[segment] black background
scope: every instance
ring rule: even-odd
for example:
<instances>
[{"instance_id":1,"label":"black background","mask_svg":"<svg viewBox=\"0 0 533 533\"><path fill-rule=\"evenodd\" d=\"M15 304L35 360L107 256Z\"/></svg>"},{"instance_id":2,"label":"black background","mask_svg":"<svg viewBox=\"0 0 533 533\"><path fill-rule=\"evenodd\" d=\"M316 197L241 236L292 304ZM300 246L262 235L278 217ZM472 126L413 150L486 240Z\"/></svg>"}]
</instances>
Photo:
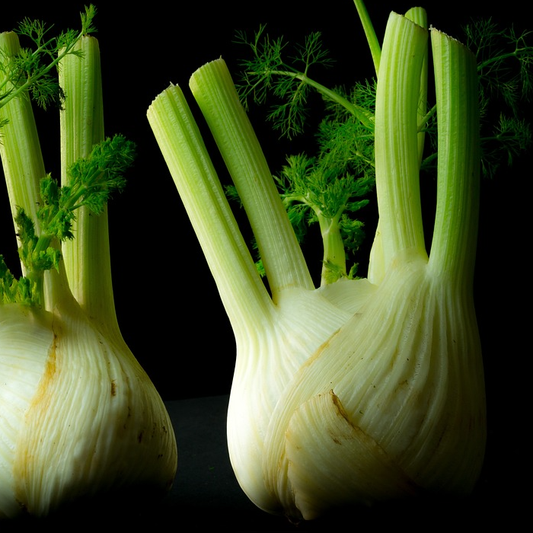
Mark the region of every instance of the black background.
<instances>
[{"instance_id":1,"label":"black background","mask_svg":"<svg viewBox=\"0 0 533 533\"><path fill-rule=\"evenodd\" d=\"M239 60L246 50L233 42L236 30L253 31L266 22L272 33L285 35L289 40L300 40L311 31L322 31L325 44L338 63L323 81L326 85L348 84L373 74L366 42L352 0L337 0L314 4L293 0L254 3L241 0L189 2L156 1L137 3L103 0L95 2L98 12L96 22L102 57L106 134L122 133L138 144L138 157L125 191L110 203L111 240L116 307L124 338L167 401L229 393L235 357L235 345L231 329L210 274L146 118L146 110L154 97L172 82L186 88L190 74L203 63L222 56L237 76ZM489 452L506 487L510 487L521 463L528 419L525 415L526 366L532 349L526 338L530 314L529 252L530 242L526 203L530 198L531 152L510 170L483 184L475 295L486 368L490 441ZM497 20L523 29L531 19L527 2L510 0L496 8L494 4L453 0L446 2L420 2L426 7L431 24L453 35L460 35L460 27L474 17L491 15ZM26 2L1 6L0 30L11 30L23 17L38 18L55 24L58 29L79 27L79 14L86 2ZM47 170L58 175L59 154L57 115L37 113ZM273 170L278 168L289 150L265 124L261 111L253 111L252 118ZM404 12L414 4L402 1L367 2L368 9L381 38L389 11ZM0 251L8 257L13 243L9 210L2 183L0 187Z\"/></svg>"}]
</instances>

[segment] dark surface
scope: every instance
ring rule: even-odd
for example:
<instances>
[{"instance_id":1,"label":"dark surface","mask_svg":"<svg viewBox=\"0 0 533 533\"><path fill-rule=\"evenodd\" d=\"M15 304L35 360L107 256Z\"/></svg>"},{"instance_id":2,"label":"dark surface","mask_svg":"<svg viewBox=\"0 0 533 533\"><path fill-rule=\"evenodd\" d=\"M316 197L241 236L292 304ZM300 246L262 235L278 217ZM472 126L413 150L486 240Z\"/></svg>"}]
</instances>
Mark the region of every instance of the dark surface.
<instances>
[{"instance_id":1,"label":"dark surface","mask_svg":"<svg viewBox=\"0 0 533 533\"><path fill-rule=\"evenodd\" d=\"M333 516L296 525L281 517L271 515L257 508L242 492L233 474L227 452L225 427L228 396L216 396L167 402L177 438L178 448L178 471L172 491L162 500L153 505L126 505L125 510L97 514L98 505L92 506L90 511L76 512L42 520L29 520L0 525L0 531L41 531L44 525L51 526L57 531L69 531L80 526L88 526L92 529L107 527L145 527L151 531L218 531L222 530L250 532L257 531L359 531L363 528L378 531L407 527L412 531L446 531L460 527L460 531L480 531L504 519L504 531L520 531L522 507L518 504L517 495L525 493L515 485L502 483L494 477L494 468L490 466L483 474L478 488L470 498L461 502L451 501L391 503L370 508L357 508L337 513Z\"/></svg>"},{"instance_id":2,"label":"dark surface","mask_svg":"<svg viewBox=\"0 0 533 533\"><path fill-rule=\"evenodd\" d=\"M513 490L505 491L494 466L495 461L488 450L487 465L475 493L465 501L446 501L399 503L392 503L371 508L357 508L318 520L297 525L289 523L285 518L270 515L255 507L242 492L232 471L227 450L225 426L228 396L216 396L167 403L177 436L179 460L178 471L175 484L171 492L158 508L161 524L168 516L174 521L179 518L187 522L186 530L217 529L227 529L233 531L326 531L332 528L339 531L357 531L360 527L396 528L401 524L417 531L437 531L459 526L477 530L504 518L509 531L513 530L512 523L519 523L521 511L515 498L517 491Z\"/></svg>"}]
</instances>

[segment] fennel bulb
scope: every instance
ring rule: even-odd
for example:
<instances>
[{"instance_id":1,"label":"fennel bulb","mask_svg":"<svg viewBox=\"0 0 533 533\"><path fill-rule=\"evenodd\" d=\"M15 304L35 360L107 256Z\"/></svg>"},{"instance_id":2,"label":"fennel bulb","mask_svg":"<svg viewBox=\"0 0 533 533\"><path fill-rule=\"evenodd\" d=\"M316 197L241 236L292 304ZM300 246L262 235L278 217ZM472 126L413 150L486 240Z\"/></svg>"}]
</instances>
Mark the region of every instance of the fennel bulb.
<instances>
[{"instance_id":1,"label":"fennel bulb","mask_svg":"<svg viewBox=\"0 0 533 533\"><path fill-rule=\"evenodd\" d=\"M102 506L108 497L118 509L122 493L144 505L164 495L174 480L176 461L174 433L166 409L153 384L120 338L104 334L82 310L76 301L65 296L52 311L28 308L19 304L4 304L0 306L0 371L2 378L0 389L0 519L27 515L42 517L68 508L69 504L92 503L100 497Z\"/></svg>"},{"instance_id":2,"label":"fennel bulb","mask_svg":"<svg viewBox=\"0 0 533 533\"><path fill-rule=\"evenodd\" d=\"M0 255L0 520L22 516L43 517L86 504L108 509L120 508L120 503L145 504L164 495L172 485L177 467L177 446L170 418L153 383L134 357L120 333L113 300L106 204L109 195L125 184L122 175L134 159L134 145L119 136L104 140L99 44L91 34L92 6L82 18L84 31L62 42L52 66L59 64L60 85L66 96L61 109L61 187L46 174L27 86L17 98L15 78L10 76L22 56L17 35L11 32L0 34L3 86L0 102L2 140L0 153L19 244L22 276L16 280ZM44 76L37 82L53 83Z\"/></svg>"},{"instance_id":3,"label":"fennel bulb","mask_svg":"<svg viewBox=\"0 0 533 533\"><path fill-rule=\"evenodd\" d=\"M483 463L486 434L485 396L482 359L472 293L479 195L479 113L475 58L462 44L435 29L431 30L438 118L438 195L433 237L429 254L424 241L419 185L419 96L425 89L429 32L419 21L426 13L418 8L405 17L391 12L381 52L374 56L379 67L374 121L376 186L380 216L366 280L342 278L315 287L272 176L223 59L204 65L191 76L190 87L220 150L250 222L267 277L268 288L263 283L229 205L183 92L174 84L157 96L148 109L148 119L208 262L235 334L237 354L227 422L228 444L232 467L243 490L258 507L294 520L313 519L335 508L424 495L468 496L476 483Z\"/></svg>"}]
</instances>

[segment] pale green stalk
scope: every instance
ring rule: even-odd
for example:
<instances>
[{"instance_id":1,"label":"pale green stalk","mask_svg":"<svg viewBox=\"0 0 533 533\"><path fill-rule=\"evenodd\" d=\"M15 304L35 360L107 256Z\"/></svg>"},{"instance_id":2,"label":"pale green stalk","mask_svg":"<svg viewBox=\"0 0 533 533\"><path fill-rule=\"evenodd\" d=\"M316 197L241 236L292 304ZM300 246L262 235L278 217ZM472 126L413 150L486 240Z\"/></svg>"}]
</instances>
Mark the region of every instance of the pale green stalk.
<instances>
[{"instance_id":1,"label":"pale green stalk","mask_svg":"<svg viewBox=\"0 0 533 533\"><path fill-rule=\"evenodd\" d=\"M423 56L420 72L419 87L415 88L416 78L411 78L413 95L418 94L417 122L418 168L422 160L425 142L425 129L427 118L428 64L428 49L427 45L423 48L418 49ZM369 263L368 278L374 283L379 283L383 278L385 270L385 263L383 245L382 218L380 216L376 230ZM375 33L372 29L370 20L363 2L355 0L367 34L367 38L373 57L381 59L381 49ZM426 9L415 7L407 11L404 17L426 30L428 26ZM379 79L379 61L375 60L376 70L376 75ZM389 103L394 109L394 101ZM364 17L369 19L366 23ZM414 173L411 178L414 180Z\"/></svg>"},{"instance_id":2,"label":"pale green stalk","mask_svg":"<svg viewBox=\"0 0 533 533\"><path fill-rule=\"evenodd\" d=\"M339 277L346 276L346 257L344 244L339 225L339 220L343 211L339 211L333 219L318 215L318 219L323 243L323 261L321 273L321 286L324 286L339 279Z\"/></svg>"},{"instance_id":3,"label":"pale green stalk","mask_svg":"<svg viewBox=\"0 0 533 533\"><path fill-rule=\"evenodd\" d=\"M366 36L372 57L376 73L378 73L381 59L381 48L370 17L364 2L361 0L354 0L355 5Z\"/></svg>"},{"instance_id":4,"label":"pale green stalk","mask_svg":"<svg viewBox=\"0 0 533 533\"><path fill-rule=\"evenodd\" d=\"M274 182L264 155L252 126L240 101L230 74L225 63L220 60L210 62L194 73L190 81L191 90L200 108L213 135L241 199L259 247L274 302L281 291L287 288L314 288L305 260Z\"/></svg>"},{"instance_id":5,"label":"pale green stalk","mask_svg":"<svg viewBox=\"0 0 533 533\"><path fill-rule=\"evenodd\" d=\"M425 134L424 130L426 125L427 117L428 80L428 48L426 48L425 55L421 69L419 95L418 112L418 143L419 167L422 160L425 141ZM406 18L425 29L428 29L427 13L424 8L416 7L410 9L405 15Z\"/></svg>"},{"instance_id":6,"label":"pale green stalk","mask_svg":"<svg viewBox=\"0 0 533 533\"><path fill-rule=\"evenodd\" d=\"M376 107L375 159L376 173L376 184L380 222L379 227L382 251L381 260L381 268L383 272L387 270L394 259L401 252L408 251L413 252L424 258L428 256L425 249L420 199L419 176L418 123L418 112L420 88L420 76L427 48L427 31L418 25L410 23L403 17L390 17L385 34L383 48L384 52L381 58L380 71L386 72L387 76L378 75L378 84L376 100L380 105ZM397 46L389 46L388 41L395 42ZM409 95L405 98L397 98L400 94Z\"/></svg>"},{"instance_id":7,"label":"pale green stalk","mask_svg":"<svg viewBox=\"0 0 533 533\"><path fill-rule=\"evenodd\" d=\"M99 44L97 38L90 36L82 36L74 48L80 55L69 54L60 61L59 82L67 97L60 113L61 172L61 185L69 185L68 169L78 159L88 157L94 145L104 140L104 115ZM72 228L75 238L62 244L62 253L70 288L74 297L89 316L98 318L100 325L118 332L118 325L114 302L111 271L107 205L102 213L95 217L87 207L83 206L76 211L76 218Z\"/></svg>"},{"instance_id":8,"label":"pale green stalk","mask_svg":"<svg viewBox=\"0 0 533 533\"><path fill-rule=\"evenodd\" d=\"M449 38L437 30L432 30L431 39L433 51L436 85L438 137L438 190L435 226L431 249L429 266L434 273L451 276L455 283L468 289L472 289L478 224L480 159L479 138L478 81L474 54L465 53L465 47L459 42Z\"/></svg>"},{"instance_id":9,"label":"pale green stalk","mask_svg":"<svg viewBox=\"0 0 533 533\"><path fill-rule=\"evenodd\" d=\"M157 96L148 109L147 116L153 132L186 209L203 251L230 319L236 331L245 331L248 324L255 324L258 328L269 313L272 303L237 224L195 121L181 89L173 85Z\"/></svg>"},{"instance_id":10,"label":"pale green stalk","mask_svg":"<svg viewBox=\"0 0 533 533\"><path fill-rule=\"evenodd\" d=\"M22 207L35 223L38 230L37 212L39 197L39 182L45 175L45 167L31 102L26 96L3 101L0 110L0 121L7 120L0 130L0 152L11 209L13 220L16 214L17 207ZM0 36L0 48L2 52L2 57L8 58L20 52L20 45L18 37L14 32L2 32ZM25 267L21 262L23 276L27 274ZM4 82L2 71L0 69L0 80Z\"/></svg>"},{"instance_id":11,"label":"pale green stalk","mask_svg":"<svg viewBox=\"0 0 533 533\"><path fill-rule=\"evenodd\" d=\"M36 219L37 205L35 201L39 194L39 180L45 176L45 168L31 103L29 98L22 97L3 101L0 110L0 120L8 119L0 131L0 148L9 195L16 200L11 206L13 217L16 213L16 206L23 207L32 218ZM20 50L19 37L13 32L2 32L0 36L0 48L7 57L17 54ZM0 69L0 80L4 81L2 72Z\"/></svg>"}]
</instances>

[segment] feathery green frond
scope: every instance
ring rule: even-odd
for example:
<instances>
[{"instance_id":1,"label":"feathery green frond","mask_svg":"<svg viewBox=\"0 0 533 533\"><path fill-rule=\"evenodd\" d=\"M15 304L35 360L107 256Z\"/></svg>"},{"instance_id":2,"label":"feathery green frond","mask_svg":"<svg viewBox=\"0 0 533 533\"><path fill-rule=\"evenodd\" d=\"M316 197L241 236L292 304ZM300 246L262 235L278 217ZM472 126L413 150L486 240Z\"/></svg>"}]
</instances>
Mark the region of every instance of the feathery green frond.
<instances>
[{"instance_id":1,"label":"feathery green frond","mask_svg":"<svg viewBox=\"0 0 533 533\"><path fill-rule=\"evenodd\" d=\"M64 95L57 78L57 66L66 55L80 53L73 48L81 37L96 32L93 22L97 9L91 4L81 15L81 30L68 30L56 36L50 36L51 26L42 21L26 18L21 21L15 31L21 38L26 38L30 44L20 49L17 54L12 55L8 51L0 49L0 70L2 74L3 81L0 85L0 107L4 106L9 100L28 93L33 101L39 106L45 109L52 105L61 105Z\"/></svg>"}]
</instances>

